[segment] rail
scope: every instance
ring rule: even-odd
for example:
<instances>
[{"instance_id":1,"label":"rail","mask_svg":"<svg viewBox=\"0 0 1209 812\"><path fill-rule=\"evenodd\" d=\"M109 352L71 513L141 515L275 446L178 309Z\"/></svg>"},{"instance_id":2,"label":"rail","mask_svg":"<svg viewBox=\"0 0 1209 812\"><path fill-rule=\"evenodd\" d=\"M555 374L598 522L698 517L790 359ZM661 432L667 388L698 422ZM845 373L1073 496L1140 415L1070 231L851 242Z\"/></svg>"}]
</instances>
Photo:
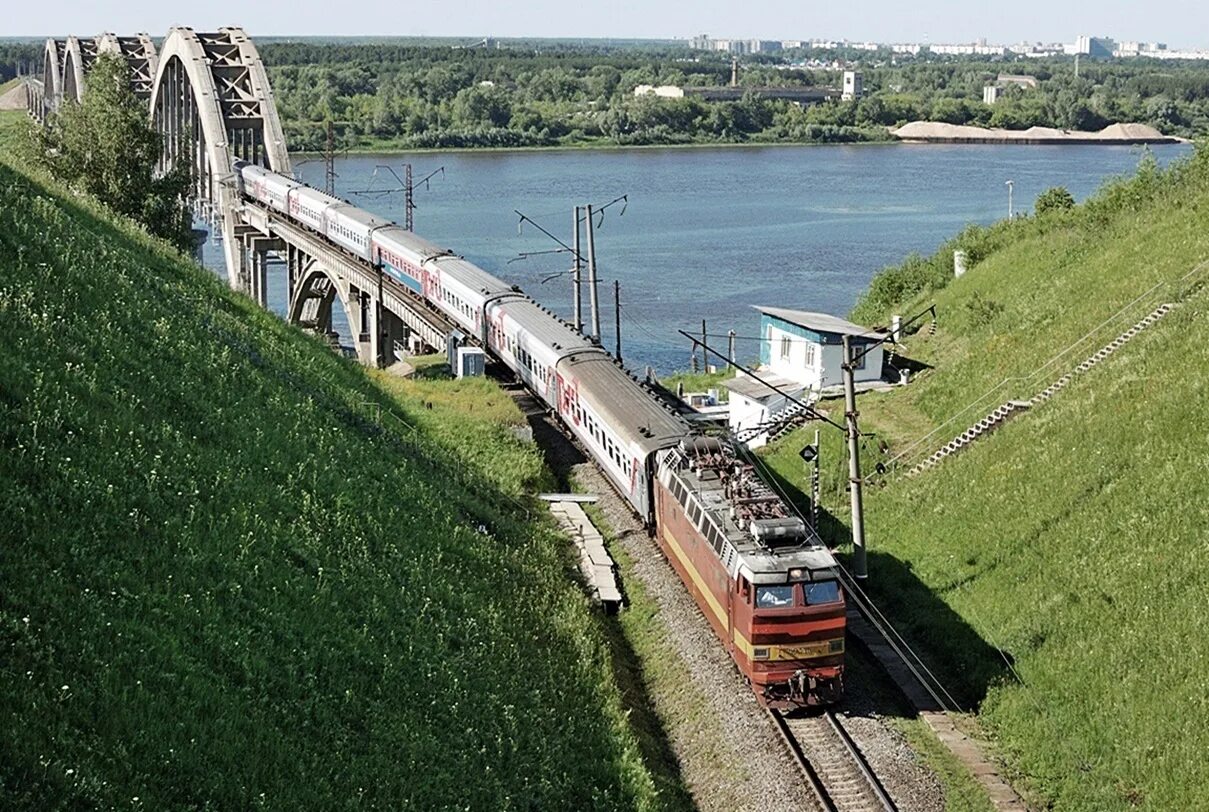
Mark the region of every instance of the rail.
<instances>
[{"instance_id":1,"label":"rail","mask_svg":"<svg viewBox=\"0 0 1209 812\"><path fill-rule=\"evenodd\" d=\"M881 784L874 771L833 711L827 710L817 716L789 717L776 710L768 709L769 716L816 799L825 812L848 812L852 810L881 810L885 812L896 812L897 806Z\"/></svg>"}]
</instances>

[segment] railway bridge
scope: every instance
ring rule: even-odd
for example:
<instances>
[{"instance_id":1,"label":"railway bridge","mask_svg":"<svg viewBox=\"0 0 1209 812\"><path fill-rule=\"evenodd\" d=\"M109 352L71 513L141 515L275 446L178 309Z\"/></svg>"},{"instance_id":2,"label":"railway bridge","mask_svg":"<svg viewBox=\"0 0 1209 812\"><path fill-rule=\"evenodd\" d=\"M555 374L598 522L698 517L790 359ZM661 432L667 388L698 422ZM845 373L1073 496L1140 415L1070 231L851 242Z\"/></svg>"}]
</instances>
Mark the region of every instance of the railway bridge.
<instances>
[{"instance_id":1,"label":"railway bridge","mask_svg":"<svg viewBox=\"0 0 1209 812\"><path fill-rule=\"evenodd\" d=\"M158 47L148 34L53 38L46 40L41 78L27 80L28 114L45 125L63 105L81 102L91 67L101 54L115 54L127 62L133 93L147 104L149 119L164 141L158 171L188 163L194 179L190 201L196 219L206 224L221 241L229 284L268 307L268 269L285 265L286 316L293 324L334 337L332 311L337 301L343 309L361 362L371 366L389 365L409 342L441 348L454 326L417 295L372 264L346 253L322 236L286 221L242 194L233 167L240 159L288 176L294 174L267 74L253 42L241 28L230 27L207 33L174 26Z\"/></svg>"}]
</instances>

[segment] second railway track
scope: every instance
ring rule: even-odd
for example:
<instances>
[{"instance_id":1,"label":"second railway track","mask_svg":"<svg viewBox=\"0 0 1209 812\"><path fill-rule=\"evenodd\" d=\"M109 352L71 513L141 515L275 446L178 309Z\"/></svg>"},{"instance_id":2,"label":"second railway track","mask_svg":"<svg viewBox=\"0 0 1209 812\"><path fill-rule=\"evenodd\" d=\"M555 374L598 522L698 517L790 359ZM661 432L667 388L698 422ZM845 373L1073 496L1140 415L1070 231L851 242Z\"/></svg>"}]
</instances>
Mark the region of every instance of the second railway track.
<instances>
[{"instance_id":1,"label":"second railway track","mask_svg":"<svg viewBox=\"0 0 1209 812\"><path fill-rule=\"evenodd\" d=\"M829 812L895 812L896 806L834 712L829 710L822 713L803 716L788 716L770 709L769 715L823 809Z\"/></svg>"}]
</instances>

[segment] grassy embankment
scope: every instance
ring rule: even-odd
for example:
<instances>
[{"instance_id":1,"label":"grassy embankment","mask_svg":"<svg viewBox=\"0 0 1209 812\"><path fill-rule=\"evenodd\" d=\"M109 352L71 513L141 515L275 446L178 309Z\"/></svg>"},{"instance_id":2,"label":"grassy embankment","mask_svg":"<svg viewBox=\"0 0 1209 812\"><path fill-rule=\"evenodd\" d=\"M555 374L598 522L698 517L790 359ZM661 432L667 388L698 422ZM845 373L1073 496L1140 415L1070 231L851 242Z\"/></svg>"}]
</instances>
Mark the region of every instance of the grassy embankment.
<instances>
[{"instance_id":1,"label":"grassy embankment","mask_svg":"<svg viewBox=\"0 0 1209 812\"><path fill-rule=\"evenodd\" d=\"M906 355L934 366L904 390L861 398L863 425L900 450L1006 379L985 404L942 430L926 450L934 449L1002 401L1034 394L1165 300L1185 303L1044 405L1015 419L935 470L909 480L899 471L870 488L867 499L871 589L905 632L928 652L951 690L980 705L979 720L1001 749L1018 784L1040 805L1081 810L1206 808L1209 804L1209 703L1204 674L1209 657L1209 562L1205 555L1209 458L1209 353L1200 334L1209 299L1199 286L1209 271L1185 282L1175 281L1209 258L1209 153L1202 149L1195 158L1167 173L1146 164L1133 180L1114 182L1078 209L966 233L958 241L976 248L980 260L964 278L949 283L952 244L931 260L916 259L879 277L855 316L871 322L936 301L941 321L937 336L921 332L906 339ZM828 509L846 518L839 433L828 433ZM799 431L768 455L773 467L800 489L804 483L796 453L806 437ZM1047 370L1033 371L1124 308L1126 313ZM1157 283L1160 289L1125 307ZM868 443L867 468L878 452Z\"/></svg>"},{"instance_id":2,"label":"grassy embankment","mask_svg":"<svg viewBox=\"0 0 1209 812\"><path fill-rule=\"evenodd\" d=\"M380 388L365 374L134 229L18 168L0 152L0 455L0 806L12 808L212 806L216 807L567 808L657 806L656 784L627 722L598 622L568 578L563 542L544 524L530 522L517 500L545 480L540 457L499 423L505 404L485 401L481 417L447 406L431 381ZM462 391L459 401L503 395Z\"/></svg>"}]
</instances>

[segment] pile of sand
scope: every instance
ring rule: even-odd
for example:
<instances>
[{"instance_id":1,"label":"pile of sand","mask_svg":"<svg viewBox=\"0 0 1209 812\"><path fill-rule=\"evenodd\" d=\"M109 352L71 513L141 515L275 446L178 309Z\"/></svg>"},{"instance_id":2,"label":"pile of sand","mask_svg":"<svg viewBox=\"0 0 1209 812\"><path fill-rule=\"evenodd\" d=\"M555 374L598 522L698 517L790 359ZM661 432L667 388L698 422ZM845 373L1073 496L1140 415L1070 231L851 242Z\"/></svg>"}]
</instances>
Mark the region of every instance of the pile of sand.
<instances>
[{"instance_id":1,"label":"pile of sand","mask_svg":"<svg viewBox=\"0 0 1209 812\"><path fill-rule=\"evenodd\" d=\"M956 125L939 122L915 121L891 131L892 135L901 140L914 142L969 143L1032 143L1036 144L1071 143L1174 143L1182 140L1164 135L1151 126L1137 123L1121 123L1111 125L1098 132L1067 130L1045 127L1032 127L1026 130L993 129L964 125Z\"/></svg>"}]
</instances>

